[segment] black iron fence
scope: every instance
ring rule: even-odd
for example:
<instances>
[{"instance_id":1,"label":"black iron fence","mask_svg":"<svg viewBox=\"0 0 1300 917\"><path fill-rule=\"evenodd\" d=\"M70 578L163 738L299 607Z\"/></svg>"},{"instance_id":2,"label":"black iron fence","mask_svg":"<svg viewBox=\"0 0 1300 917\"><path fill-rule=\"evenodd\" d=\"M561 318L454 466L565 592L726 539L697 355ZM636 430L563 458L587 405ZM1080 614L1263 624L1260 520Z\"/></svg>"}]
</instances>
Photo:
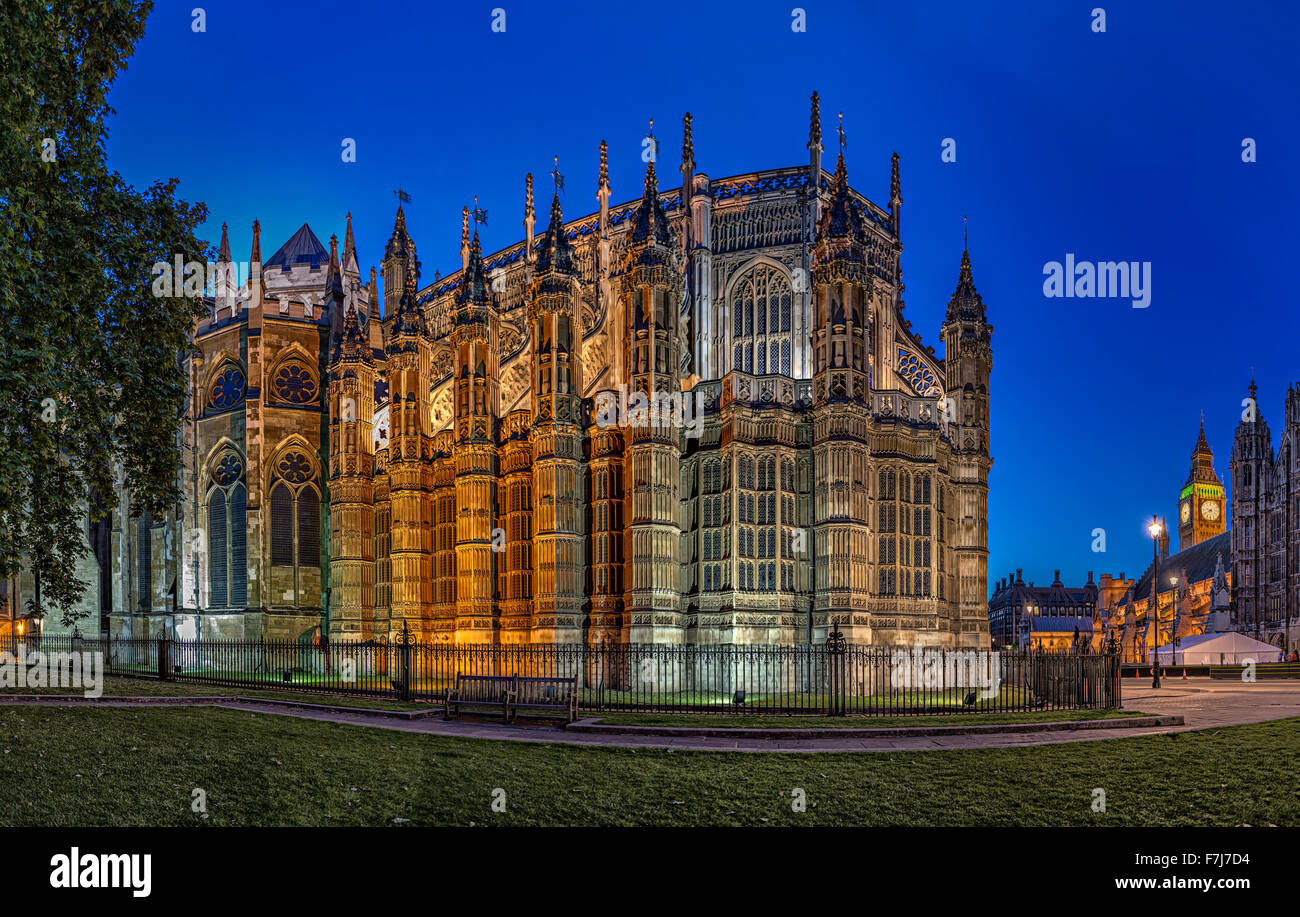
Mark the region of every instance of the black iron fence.
<instances>
[{"instance_id":1,"label":"black iron fence","mask_svg":"<svg viewBox=\"0 0 1300 917\"><path fill-rule=\"evenodd\" d=\"M701 712L846 715L894 715L1041 710L1117 709L1121 704L1119 658L1113 655L1027 650L1006 651L846 645L841 641L799 646L621 645L462 645L417 643L305 643L293 641L183 641L168 639L89 639L58 634L32 637L0 637L0 651L30 659L34 653L101 653L103 675L140 677L222 687L384 697L421 701L441 701L462 675L574 677L580 709L598 711Z\"/></svg>"}]
</instances>

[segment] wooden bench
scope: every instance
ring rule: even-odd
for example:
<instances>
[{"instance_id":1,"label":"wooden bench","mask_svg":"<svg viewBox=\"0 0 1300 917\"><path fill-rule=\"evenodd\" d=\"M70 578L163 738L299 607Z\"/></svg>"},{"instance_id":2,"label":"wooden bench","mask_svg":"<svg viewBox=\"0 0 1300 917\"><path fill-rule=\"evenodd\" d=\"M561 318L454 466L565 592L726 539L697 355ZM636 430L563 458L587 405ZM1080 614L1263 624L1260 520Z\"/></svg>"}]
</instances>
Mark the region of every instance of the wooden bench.
<instances>
[{"instance_id":1,"label":"wooden bench","mask_svg":"<svg viewBox=\"0 0 1300 917\"><path fill-rule=\"evenodd\" d=\"M510 701L514 694L515 676L492 676L458 675L456 688L448 689L445 697L444 720L459 715L462 708L479 709L491 709L501 713L505 720L510 720Z\"/></svg>"},{"instance_id":2,"label":"wooden bench","mask_svg":"<svg viewBox=\"0 0 1300 917\"><path fill-rule=\"evenodd\" d=\"M577 697L576 676L565 677L551 676L534 677L516 676L516 684L508 703L509 713L507 719L517 720L521 711L528 717L563 717L567 723L576 721Z\"/></svg>"}]
</instances>

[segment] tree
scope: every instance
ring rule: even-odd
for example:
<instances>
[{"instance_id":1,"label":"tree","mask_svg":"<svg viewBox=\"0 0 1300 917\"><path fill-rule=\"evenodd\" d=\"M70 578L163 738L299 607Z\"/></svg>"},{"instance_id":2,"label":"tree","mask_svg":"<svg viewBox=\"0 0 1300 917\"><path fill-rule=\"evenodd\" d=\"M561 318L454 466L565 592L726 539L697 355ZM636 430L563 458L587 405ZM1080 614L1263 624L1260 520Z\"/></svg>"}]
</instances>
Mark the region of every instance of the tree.
<instances>
[{"instance_id":1,"label":"tree","mask_svg":"<svg viewBox=\"0 0 1300 917\"><path fill-rule=\"evenodd\" d=\"M151 3L128 0L4 0L0 14L0 577L12 577L24 564L36 575L41 602L58 608L66 625L78 616L71 608L88 585L75 576L74 562L89 549L84 507L92 491L101 501L90 509L94 519L116 508L114 480L119 472L132 498L131 514L145 511L160 519L179 502L178 419L185 409L186 381L182 368L202 300L152 295L153 264L181 256L205 262L210 250L194 236L196 227L207 218L206 206L176 199L176 178L137 192L106 166L107 91L143 33Z\"/></svg>"}]
</instances>

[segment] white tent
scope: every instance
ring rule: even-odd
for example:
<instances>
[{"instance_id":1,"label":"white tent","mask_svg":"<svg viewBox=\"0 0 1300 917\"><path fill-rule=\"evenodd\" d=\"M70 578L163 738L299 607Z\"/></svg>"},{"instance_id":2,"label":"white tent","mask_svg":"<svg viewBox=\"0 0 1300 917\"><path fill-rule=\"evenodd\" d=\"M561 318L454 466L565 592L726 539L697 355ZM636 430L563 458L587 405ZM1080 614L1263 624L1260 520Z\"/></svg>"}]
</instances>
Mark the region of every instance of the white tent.
<instances>
[{"instance_id":1,"label":"white tent","mask_svg":"<svg viewBox=\"0 0 1300 917\"><path fill-rule=\"evenodd\" d=\"M1157 652L1162 665L1232 665L1252 661L1259 663L1270 663L1278 661L1279 648L1238 632L1227 632L1186 637L1180 640L1177 648L1167 645L1159 647Z\"/></svg>"}]
</instances>

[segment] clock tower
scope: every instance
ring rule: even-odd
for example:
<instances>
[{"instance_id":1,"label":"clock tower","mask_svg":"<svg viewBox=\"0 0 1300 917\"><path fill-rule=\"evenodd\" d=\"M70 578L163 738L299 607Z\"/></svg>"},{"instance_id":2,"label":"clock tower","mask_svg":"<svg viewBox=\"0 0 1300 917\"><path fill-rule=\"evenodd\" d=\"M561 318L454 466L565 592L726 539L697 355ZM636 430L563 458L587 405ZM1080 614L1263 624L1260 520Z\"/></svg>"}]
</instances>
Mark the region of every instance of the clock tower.
<instances>
[{"instance_id":1,"label":"clock tower","mask_svg":"<svg viewBox=\"0 0 1300 917\"><path fill-rule=\"evenodd\" d=\"M1202 418L1199 436L1191 456L1191 465L1188 478L1181 491L1179 501L1179 551L1185 550L1201 542L1224 532L1226 527L1224 495L1224 489L1213 468L1213 455L1204 434L1204 423Z\"/></svg>"}]
</instances>

